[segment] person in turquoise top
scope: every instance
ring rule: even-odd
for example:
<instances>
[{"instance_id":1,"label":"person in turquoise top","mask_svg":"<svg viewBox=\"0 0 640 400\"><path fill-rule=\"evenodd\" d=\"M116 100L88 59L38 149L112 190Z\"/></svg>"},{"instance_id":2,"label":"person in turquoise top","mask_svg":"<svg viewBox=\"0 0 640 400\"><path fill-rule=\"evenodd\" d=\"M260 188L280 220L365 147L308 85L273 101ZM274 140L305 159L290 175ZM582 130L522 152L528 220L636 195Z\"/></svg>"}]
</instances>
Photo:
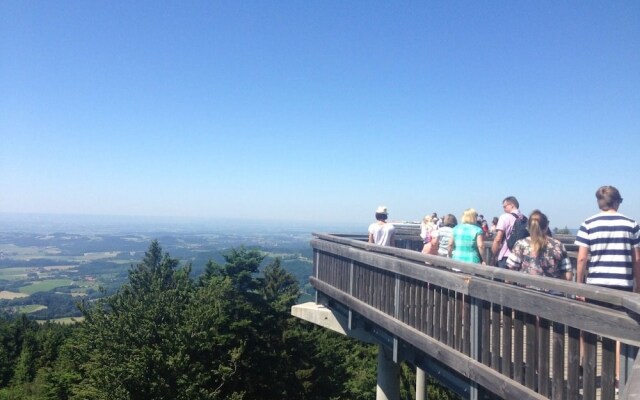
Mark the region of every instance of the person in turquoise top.
<instances>
[{"instance_id":1,"label":"person in turquoise top","mask_svg":"<svg viewBox=\"0 0 640 400\"><path fill-rule=\"evenodd\" d=\"M451 256L452 259L464 262L485 264L482 258L484 251L484 232L476 223L478 213L472 208L464 211L460 224L453 228L452 238L450 242Z\"/></svg>"}]
</instances>

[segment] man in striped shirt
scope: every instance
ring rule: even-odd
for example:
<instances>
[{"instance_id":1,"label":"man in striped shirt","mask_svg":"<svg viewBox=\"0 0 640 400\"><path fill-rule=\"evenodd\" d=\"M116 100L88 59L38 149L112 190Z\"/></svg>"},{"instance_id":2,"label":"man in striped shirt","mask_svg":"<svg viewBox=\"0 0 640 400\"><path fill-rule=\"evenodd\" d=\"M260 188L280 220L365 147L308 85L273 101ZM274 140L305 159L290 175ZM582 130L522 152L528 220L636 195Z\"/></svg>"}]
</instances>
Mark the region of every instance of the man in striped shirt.
<instances>
[{"instance_id":1,"label":"man in striped shirt","mask_svg":"<svg viewBox=\"0 0 640 400\"><path fill-rule=\"evenodd\" d=\"M575 242L578 246L577 269L577 282L584 282L586 271L586 283L599 286L629 291L633 291L635 281L635 292L640 291L640 227L635 221L617 212L623 198L614 186L603 186L596 191L596 196L601 212L585 220L578 231Z\"/></svg>"},{"instance_id":2,"label":"man in striped shirt","mask_svg":"<svg viewBox=\"0 0 640 400\"><path fill-rule=\"evenodd\" d=\"M638 224L633 220L621 214L617 211L623 200L618 190L612 186L602 186L596 192L597 201L601 212L585 220L578 231L575 242L578 246L577 269L576 280L580 283L585 282L585 272L587 272L586 283L611 288L628 291L633 291L640 292L640 229ZM620 342L616 342L615 384L617 389L619 383L620 369ZM584 350L584 340L581 335L580 346L582 354ZM590 302L598 304L594 299Z\"/></svg>"}]
</instances>

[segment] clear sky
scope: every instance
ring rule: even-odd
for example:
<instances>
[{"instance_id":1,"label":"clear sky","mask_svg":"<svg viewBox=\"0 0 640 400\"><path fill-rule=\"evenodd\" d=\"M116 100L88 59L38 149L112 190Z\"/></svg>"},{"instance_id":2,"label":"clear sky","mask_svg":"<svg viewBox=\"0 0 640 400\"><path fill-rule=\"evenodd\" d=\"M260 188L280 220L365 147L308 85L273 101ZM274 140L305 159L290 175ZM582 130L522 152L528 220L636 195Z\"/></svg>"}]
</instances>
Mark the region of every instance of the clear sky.
<instances>
[{"instance_id":1,"label":"clear sky","mask_svg":"<svg viewBox=\"0 0 640 400\"><path fill-rule=\"evenodd\" d=\"M526 214L536 207L548 214L552 226L573 227L597 211L594 193L601 184L617 185L625 199L620 211L640 220L640 1L626 1L190 1L0 1L0 212L239 218L369 223L378 204L389 206L391 220L416 220L431 212L460 214L472 206L489 218L500 215L502 198L515 194Z\"/></svg>"}]
</instances>

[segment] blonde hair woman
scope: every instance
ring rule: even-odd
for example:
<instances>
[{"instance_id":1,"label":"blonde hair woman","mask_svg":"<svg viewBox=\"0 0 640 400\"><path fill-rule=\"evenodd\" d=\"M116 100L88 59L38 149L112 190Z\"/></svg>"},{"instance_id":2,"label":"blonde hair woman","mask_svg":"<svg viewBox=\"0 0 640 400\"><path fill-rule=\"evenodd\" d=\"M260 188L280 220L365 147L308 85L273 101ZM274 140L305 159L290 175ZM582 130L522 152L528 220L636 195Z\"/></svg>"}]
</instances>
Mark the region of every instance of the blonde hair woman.
<instances>
[{"instance_id":1,"label":"blonde hair woman","mask_svg":"<svg viewBox=\"0 0 640 400\"><path fill-rule=\"evenodd\" d=\"M452 250L451 255L452 259L465 262L474 263L483 263L484 243L484 232L476 223L478 214L475 209L471 208L465 210L461 218L461 224L453 228L452 233L452 237L449 245Z\"/></svg>"},{"instance_id":2,"label":"blonde hair woman","mask_svg":"<svg viewBox=\"0 0 640 400\"><path fill-rule=\"evenodd\" d=\"M434 254L432 251L432 247L431 242L434 231L437 230L437 226L433 222L433 217L430 215L428 215L423 218L421 225L421 231L420 236L423 240L423 246L422 253L427 254Z\"/></svg>"}]
</instances>

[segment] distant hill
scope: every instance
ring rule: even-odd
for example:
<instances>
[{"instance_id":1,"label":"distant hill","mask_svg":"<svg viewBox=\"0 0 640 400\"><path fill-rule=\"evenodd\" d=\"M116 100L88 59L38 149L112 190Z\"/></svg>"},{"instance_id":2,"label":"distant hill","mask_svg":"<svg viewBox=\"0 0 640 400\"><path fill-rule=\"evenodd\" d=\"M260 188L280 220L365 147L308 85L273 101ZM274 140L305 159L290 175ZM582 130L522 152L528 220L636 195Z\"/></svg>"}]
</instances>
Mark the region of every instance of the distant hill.
<instances>
[{"instance_id":1,"label":"distant hill","mask_svg":"<svg viewBox=\"0 0 640 400\"><path fill-rule=\"evenodd\" d=\"M314 222L304 221L266 220L252 220L233 218L198 218L164 217L118 216L84 215L39 214L0 213L0 232L19 232L44 233L61 232L83 234L109 233L113 234L132 233L217 233L222 232L246 234L250 233L289 232L317 232L352 233L366 230L367 224Z\"/></svg>"},{"instance_id":2,"label":"distant hill","mask_svg":"<svg viewBox=\"0 0 640 400\"><path fill-rule=\"evenodd\" d=\"M6 295L0 301L0 311L15 312L28 312L30 317L38 319L50 319L80 315L75 304L80 300L87 301L115 292L128 278L128 269L141 261L151 241L157 239L164 249L173 257L192 266L192 275L197 278L210 260L220 263L224 262L223 254L231 249L242 246L259 249L267 254L265 264L275 257L281 257L283 268L292 273L299 282L306 301L314 290L308 283L308 278L312 271L312 251L309 245L311 233L298 227L278 229L271 225L268 229L245 230L241 229L221 229L199 232L184 226L176 231L146 229L136 233L131 227L113 227L113 232L105 233L103 229L94 232L89 224L68 226L71 232L61 230L59 225L44 225L30 231L31 225L25 224L23 231L9 230L0 232L0 292L29 294L26 298ZM57 228L49 232L45 227Z\"/></svg>"}]
</instances>

